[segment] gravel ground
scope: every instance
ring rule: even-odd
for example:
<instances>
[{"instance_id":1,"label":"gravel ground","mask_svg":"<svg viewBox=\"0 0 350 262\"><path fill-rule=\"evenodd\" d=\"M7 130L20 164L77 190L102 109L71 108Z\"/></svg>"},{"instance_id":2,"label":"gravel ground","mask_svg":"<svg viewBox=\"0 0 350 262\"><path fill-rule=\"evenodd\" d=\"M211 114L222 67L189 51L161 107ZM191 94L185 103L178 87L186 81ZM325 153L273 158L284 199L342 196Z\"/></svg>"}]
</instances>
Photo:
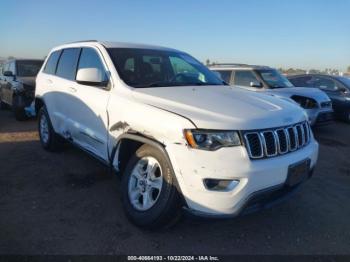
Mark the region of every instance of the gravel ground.
<instances>
[{"instance_id":1,"label":"gravel ground","mask_svg":"<svg viewBox=\"0 0 350 262\"><path fill-rule=\"evenodd\" d=\"M350 254L350 125L338 122L333 125L316 129L315 134L321 146L319 162L313 178L290 200L272 209L233 219L220 221L203 221L183 218L176 227L158 232L143 231L133 226L126 218L121 207L118 188L119 180L104 166L86 154L72 147L68 147L61 153L47 153L41 148L36 131L36 120L16 122L10 111L0 111L0 254L196 254Z\"/></svg>"}]
</instances>

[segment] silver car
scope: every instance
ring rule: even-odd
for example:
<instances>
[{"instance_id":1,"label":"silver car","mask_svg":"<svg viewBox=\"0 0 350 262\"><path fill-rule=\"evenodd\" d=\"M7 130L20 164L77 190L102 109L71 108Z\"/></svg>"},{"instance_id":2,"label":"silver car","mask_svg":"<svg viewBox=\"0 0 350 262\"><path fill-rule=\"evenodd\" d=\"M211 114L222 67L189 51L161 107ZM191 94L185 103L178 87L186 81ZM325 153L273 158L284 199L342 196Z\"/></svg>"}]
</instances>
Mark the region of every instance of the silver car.
<instances>
[{"instance_id":1,"label":"silver car","mask_svg":"<svg viewBox=\"0 0 350 262\"><path fill-rule=\"evenodd\" d=\"M259 92L264 92L273 96L279 97L285 100L298 103L306 112L308 116L311 125L317 125L331 123L333 119L333 113L332 102L326 93L316 88L294 87L292 83L284 76L274 69L266 66L260 66L241 64L216 64L209 67L212 71L217 73L225 82L233 86Z\"/></svg>"}]
</instances>

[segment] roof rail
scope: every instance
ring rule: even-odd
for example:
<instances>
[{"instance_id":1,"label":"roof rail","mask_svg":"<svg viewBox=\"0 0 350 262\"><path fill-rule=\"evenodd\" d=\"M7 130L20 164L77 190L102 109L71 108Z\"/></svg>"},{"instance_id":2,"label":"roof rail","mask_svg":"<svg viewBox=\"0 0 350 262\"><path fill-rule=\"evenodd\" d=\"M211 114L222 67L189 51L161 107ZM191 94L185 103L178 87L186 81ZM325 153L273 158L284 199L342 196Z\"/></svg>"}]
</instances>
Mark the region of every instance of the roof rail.
<instances>
[{"instance_id":1,"label":"roof rail","mask_svg":"<svg viewBox=\"0 0 350 262\"><path fill-rule=\"evenodd\" d=\"M79 41L69 42L69 44L77 43L86 42L98 42L98 40L81 40Z\"/></svg>"},{"instance_id":2,"label":"roof rail","mask_svg":"<svg viewBox=\"0 0 350 262\"><path fill-rule=\"evenodd\" d=\"M248 64L234 63L214 63L210 65L216 66L214 65L225 66L251 66Z\"/></svg>"}]
</instances>

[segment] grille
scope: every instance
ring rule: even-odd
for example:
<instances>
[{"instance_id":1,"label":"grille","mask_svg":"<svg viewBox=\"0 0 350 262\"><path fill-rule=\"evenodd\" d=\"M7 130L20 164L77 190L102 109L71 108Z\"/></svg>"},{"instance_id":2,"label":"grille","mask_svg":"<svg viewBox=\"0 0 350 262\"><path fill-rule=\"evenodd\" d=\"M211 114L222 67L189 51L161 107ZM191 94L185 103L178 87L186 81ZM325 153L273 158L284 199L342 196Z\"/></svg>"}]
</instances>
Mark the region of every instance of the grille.
<instances>
[{"instance_id":1,"label":"grille","mask_svg":"<svg viewBox=\"0 0 350 262\"><path fill-rule=\"evenodd\" d=\"M251 159L259 159L277 156L280 155L295 151L307 145L310 141L310 127L308 122L304 122L291 126L269 130L256 131L252 132L249 131L244 133L244 138L248 153Z\"/></svg>"},{"instance_id":2,"label":"grille","mask_svg":"<svg viewBox=\"0 0 350 262\"><path fill-rule=\"evenodd\" d=\"M330 101L326 101L328 102L322 102L321 104L321 108L331 108L332 106L332 102Z\"/></svg>"}]
</instances>

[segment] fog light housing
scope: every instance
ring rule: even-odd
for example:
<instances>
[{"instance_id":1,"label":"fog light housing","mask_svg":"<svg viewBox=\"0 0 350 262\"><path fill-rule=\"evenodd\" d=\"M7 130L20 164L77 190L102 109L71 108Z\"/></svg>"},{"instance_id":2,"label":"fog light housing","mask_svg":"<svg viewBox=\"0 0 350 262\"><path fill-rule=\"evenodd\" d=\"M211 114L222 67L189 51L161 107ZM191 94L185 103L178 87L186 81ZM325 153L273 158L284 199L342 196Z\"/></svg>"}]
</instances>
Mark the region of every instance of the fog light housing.
<instances>
[{"instance_id":1,"label":"fog light housing","mask_svg":"<svg viewBox=\"0 0 350 262\"><path fill-rule=\"evenodd\" d=\"M207 189L213 191L218 191L227 192L232 190L239 184L239 180L212 179L204 179L204 184Z\"/></svg>"}]
</instances>

